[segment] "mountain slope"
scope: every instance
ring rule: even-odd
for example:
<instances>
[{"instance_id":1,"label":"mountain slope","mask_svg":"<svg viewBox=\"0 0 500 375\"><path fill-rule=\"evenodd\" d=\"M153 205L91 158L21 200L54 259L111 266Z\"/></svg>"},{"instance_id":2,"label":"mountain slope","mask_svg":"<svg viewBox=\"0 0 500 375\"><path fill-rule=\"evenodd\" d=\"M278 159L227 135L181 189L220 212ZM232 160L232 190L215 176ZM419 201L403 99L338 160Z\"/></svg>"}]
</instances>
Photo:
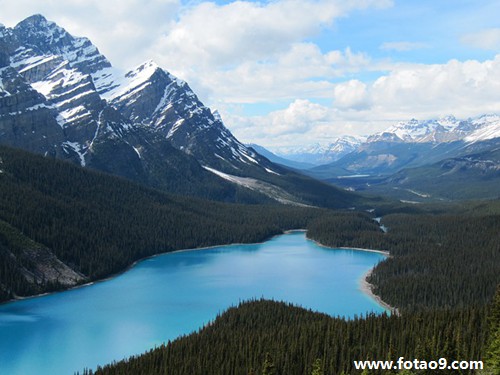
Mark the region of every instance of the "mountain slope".
<instances>
[{"instance_id":1,"label":"mountain slope","mask_svg":"<svg viewBox=\"0 0 500 375\"><path fill-rule=\"evenodd\" d=\"M317 205L327 202L331 207L351 206L357 197L298 175L273 163L236 139L224 125L219 115L205 106L187 84L150 61L124 74L113 68L109 62L88 39L74 37L39 14L26 19L13 28L0 27L0 143L72 161L81 165L128 178L155 188L212 199L250 203L279 201L285 194L287 203ZM251 189L235 177L249 178L261 181Z\"/></svg>"},{"instance_id":2,"label":"mountain slope","mask_svg":"<svg viewBox=\"0 0 500 375\"><path fill-rule=\"evenodd\" d=\"M471 154L460 157L447 159L431 165L409 169L405 169L377 184L372 184L369 190L373 193L383 193L393 189L392 196L396 195L403 199L415 201L424 201L444 199L448 200L465 199L498 199L500 195L500 148L476 154Z\"/></svg>"},{"instance_id":3,"label":"mountain slope","mask_svg":"<svg viewBox=\"0 0 500 375\"><path fill-rule=\"evenodd\" d=\"M457 157L471 153L486 151L495 146L495 139L500 139L500 116L494 115L485 115L474 119L460 120L450 116L442 119L422 121L412 120L394 125L383 132L370 136L352 152L333 163L327 164L310 169L306 173L321 179L328 179L344 175L389 175L395 173L404 168L412 168L435 163L445 159Z\"/></svg>"},{"instance_id":4,"label":"mountain slope","mask_svg":"<svg viewBox=\"0 0 500 375\"><path fill-rule=\"evenodd\" d=\"M173 250L242 242L258 242L289 229L304 228L309 221L328 213L321 209L276 205L236 205L172 195L142 186L120 178L101 173L69 163L0 146L0 248L0 301L12 298L64 288L104 277L122 270L140 258Z\"/></svg>"},{"instance_id":5,"label":"mountain slope","mask_svg":"<svg viewBox=\"0 0 500 375\"><path fill-rule=\"evenodd\" d=\"M342 136L327 144L321 144L317 143L309 146L287 147L281 147L275 150L278 156L300 163L313 164L311 167L330 163L335 161L355 150L358 146L366 140L366 137Z\"/></svg>"},{"instance_id":6,"label":"mountain slope","mask_svg":"<svg viewBox=\"0 0 500 375\"><path fill-rule=\"evenodd\" d=\"M385 196L411 202L426 202L448 200L481 199L497 199L500 195L500 140L494 139L482 143L480 148L476 149L477 144L468 148L471 152L460 156L444 159L430 164L412 168L405 168L389 176L367 176L332 178L326 181L356 191Z\"/></svg>"},{"instance_id":7,"label":"mountain slope","mask_svg":"<svg viewBox=\"0 0 500 375\"><path fill-rule=\"evenodd\" d=\"M261 155L265 157L274 163L275 163L294 169L299 170L308 169L314 167L314 164L296 161L282 157L277 155L265 148L259 145L255 144L246 145L253 149Z\"/></svg>"}]
</instances>

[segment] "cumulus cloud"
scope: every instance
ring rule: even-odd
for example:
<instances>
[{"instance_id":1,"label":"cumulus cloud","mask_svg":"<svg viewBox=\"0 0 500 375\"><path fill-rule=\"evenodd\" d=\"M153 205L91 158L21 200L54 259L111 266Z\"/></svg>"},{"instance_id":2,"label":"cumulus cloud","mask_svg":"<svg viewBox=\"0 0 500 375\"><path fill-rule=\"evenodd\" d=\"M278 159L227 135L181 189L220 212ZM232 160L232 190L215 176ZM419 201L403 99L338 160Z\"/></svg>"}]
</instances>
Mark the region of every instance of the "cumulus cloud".
<instances>
[{"instance_id":1,"label":"cumulus cloud","mask_svg":"<svg viewBox=\"0 0 500 375\"><path fill-rule=\"evenodd\" d=\"M13 26L28 16L39 13L63 27L74 36L87 36L114 65L127 69L148 59L147 54L159 38L168 31L180 8L180 0L150 0L146 1L136 0L67 0L63 2L56 0L39 1L35 0L18 0L14 2L7 0L0 0L0 6L2 12L0 21L9 26Z\"/></svg>"},{"instance_id":2,"label":"cumulus cloud","mask_svg":"<svg viewBox=\"0 0 500 375\"><path fill-rule=\"evenodd\" d=\"M328 124L331 113L329 108L305 99L297 99L290 103L285 109L274 111L265 116L246 117L234 116L228 113L223 115L224 121L229 124L237 137L241 137L245 142L257 142L261 144L266 144L280 142L284 144L295 139L307 140L312 139L311 132L315 132L320 125ZM263 142L263 138L268 140Z\"/></svg>"},{"instance_id":3,"label":"cumulus cloud","mask_svg":"<svg viewBox=\"0 0 500 375\"><path fill-rule=\"evenodd\" d=\"M500 50L500 28L492 28L488 29L482 30L476 33L467 34L461 38L462 43L477 48L496 51Z\"/></svg>"},{"instance_id":4,"label":"cumulus cloud","mask_svg":"<svg viewBox=\"0 0 500 375\"><path fill-rule=\"evenodd\" d=\"M390 5L390 2L382 0L356 0L347 2L328 0L282 0L263 3L246 1L238 1L223 5L219 5L212 2L203 2L182 12L179 19L162 39L157 48L174 60L178 60L184 64L229 66L251 60L268 60L289 49L290 45L316 34L324 27L328 27L337 18L356 8Z\"/></svg>"},{"instance_id":5,"label":"cumulus cloud","mask_svg":"<svg viewBox=\"0 0 500 375\"><path fill-rule=\"evenodd\" d=\"M253 103L283 100L293 100L301 97L330 98L335 85L330 80L341 77L345 74L370 68L370 59L362 53L354 53L349 49L342 51L332 51L323 54L317 45L309 43L297 43L290 46L289 50L285 51L274 60L264 63L257 61L249 61L242 63L231 69L212 71L212 74L193 74L189 82L198 82L198 86L217 89L212 96L216 96L227 103Z\"/></svg>"},{"instance_id":6,"label":"cumulus cloud","mask_svg":"<svg viewBox=\"0 0 500 375\"><path fill-rule=\"evenodd\" d=\"M369 100L367 88L366 84L358 80L350 80L350 81L336 85L334 92L334 105L341 108L348 109L352 109L357 110L366 108L369 104Z\"/></svg>"},{"instance_id":7,"label":"cumulus cloud","mask_svg":"<svg viewBox=\"0 0 500 375\"><path fill-rule=\"evenodd\" d=\"M482 62L474 60L461 62L456 60L452 60L445 64L417 65L395 68L390 74L379 78L371 86L373 106L386 109L392 113L420 114L433 116L441 113L453 113L459 116L471 116L492 111L497 111L500 106L498 95L500 88L500 54L493 59Z\"/></svg>"},{"instance_id":8,"label":"cumulus cloud","mask_svg":"<svg viewBox=\"0 0 500 375\"><path fill-rule=\"evenodd\" d=\"M306 144L321 140L327 141L335 136L349 134L366 135L383 130L396 122L412 118L427 119L453 114L459 118L466 118L488 113L498 113L500 106L500 54L493 59L481 62L474 60L462 61L452 60L444 64L415 64L393 65L391 71L370 83L365 83L358 80L350 80L336 84L332 89L332 106L323 106L304 100L294 102L284 110L274 112L266 116L247 118L239 129L239 134L244 141L248 137L251 129L258 129L257 133L251 135L252 141L270 147L297 143L297 133L300 133L300 141ZM233 126L233 118L229 118L228 124Z\"/></svg>"},{"instance_id":9,"label":"cumulus cloud","mask_svg":"<svg viewBox=\"0 0 500 375\"><path fill-rule=\"evenodd\" d=\"M268 130L270 134L288 134L292 133L297 134L301 134L307 132L310 128L312 124L316 124L326 120L328 113L327 108L307 100L297 99L287 108L285 110L272 112L269 116L270 122L270 126Z\"/></svg>"},{"instance_id":10,"label":"cumulus cloud","mask_svg":"<svg viewBox=\"0 0 500 375\"><path fill-rule=\"evenodd\" d=\"M288 47L290 43L316 32L324 24L330 23L334 17L340 15L340 10L334 1L315 2L299 0L288 0L265 4L240 1L222 5L209 2L202 3L184 12L178 21L164 38L161 47L167 52L174 51L176 57L191 63L229 65L253 59L268 58Z\"/></svg>"}]
</instances>

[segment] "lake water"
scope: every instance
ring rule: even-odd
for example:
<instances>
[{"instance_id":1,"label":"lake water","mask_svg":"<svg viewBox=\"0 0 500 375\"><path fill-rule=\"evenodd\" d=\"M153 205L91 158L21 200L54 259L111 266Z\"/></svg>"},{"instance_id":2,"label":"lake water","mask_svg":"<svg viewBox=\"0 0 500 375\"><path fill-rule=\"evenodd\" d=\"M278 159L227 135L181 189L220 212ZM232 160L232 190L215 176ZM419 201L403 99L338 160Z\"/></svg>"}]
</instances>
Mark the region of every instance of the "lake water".
<instances>
[{"instance_id":1,"label":"lake water","mask_svg":"<svg viewBox=\"0 0 500 375\"><path fill-rule=\"evenodd\" d=\"M178 252L147 259L116 278L73 290L0 305L0 374L17 375L43 374L52 375L71 375L85 367L91 368L143 352L161 343L196 330L214 318L218 313L247 299L262 297L290 302L335 316L351 317L373 311L382 312L383 308L360 290L360 280L367 271L384 258L383 254L351 250L333 250L318 246L314 242L306 240L304 232L294 232L271 239L263 244L233 245L208 249Z\"/></svg>"}]
</instances>

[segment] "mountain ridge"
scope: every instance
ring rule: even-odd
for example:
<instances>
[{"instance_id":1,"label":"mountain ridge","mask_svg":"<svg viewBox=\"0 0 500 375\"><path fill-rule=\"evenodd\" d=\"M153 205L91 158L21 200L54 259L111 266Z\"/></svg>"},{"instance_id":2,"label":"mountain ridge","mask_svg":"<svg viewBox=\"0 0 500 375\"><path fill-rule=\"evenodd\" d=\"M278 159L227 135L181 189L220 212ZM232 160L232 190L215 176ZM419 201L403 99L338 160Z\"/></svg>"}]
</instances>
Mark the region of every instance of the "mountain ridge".
<instances>
[{"instance_id":1,"label":"mountain ridge","mask_svg":"<svg viewBox=\"0 0 500 375\"><path fill-rule=\"evenodd\" d=\"M278 156L291 161L305 162L309 161L316 166L334 163L343 157L362 148L369 148L370 144L379 142L396 143L427 143L435 145L442 143L463 142L467 145L500 137L500 116L496 114L485 114L464 119L458 119L451 115L441 118L422 120L412 119L408 121L402 121L392 125L383 131L369 135L361 136L355 136L345 135L337 138L331 143L317 143L306 145L271 148L272 152ZM315 168L305 166L301 170Z\"/></svg>"},{"instance_id":2,"label":"mountain ridge","mask_svg":"<svg viewBox=\"0 0 500 375\"><path fill-rule=\"evenodd\" d=\"M500 136L500 115L483 115L475 118L470 118L466 120L459 120L451 116L442 119L419 121L414 119L396 124L383 131L370 136L353 151L334 162L310 169L307 173L321 179L333 178L339 170L345 171L345 175L367 174L372 175L387 175L395 173L404 168L416 167L434 163L449 158L458 157L490 148Z\"/></svg>"},{"instance_id":3,"label":"mountain ridge","mask_svg":"<svg viewBox=\"0 0 500 375\"><path fill-rule=\"evenodd\" d=\"M326 201L322 194L327 193L329 204L335 206L351 205L357 198L342 191L299 175L270 161L236 139L225 126L220 116L202 103L186 82L175 77L152 61L148 61L121 75L87 38L73 37L62 28L40 15L34 15L22 21L13 28L1 28L0 36L0 143L71 161L81 165L121 176L160 189L214 199L252 203L278 201L275 192L285 189L288 203L316 205ZM264 182L256 186L267 188L253 190L224 175L256 179Z\"/></svg>"}]
</instances>

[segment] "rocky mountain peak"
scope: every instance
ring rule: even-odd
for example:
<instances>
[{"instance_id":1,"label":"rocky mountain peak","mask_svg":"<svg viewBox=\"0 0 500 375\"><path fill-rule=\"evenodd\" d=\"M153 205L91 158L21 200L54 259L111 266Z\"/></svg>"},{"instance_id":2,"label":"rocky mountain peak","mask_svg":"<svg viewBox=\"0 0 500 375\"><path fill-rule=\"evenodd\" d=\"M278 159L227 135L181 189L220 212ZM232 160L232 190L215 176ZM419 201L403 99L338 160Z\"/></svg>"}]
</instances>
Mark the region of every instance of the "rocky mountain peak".
<instances>
[{"instance_id":1,"label":"rocky mountain peak","mask_svg":"<svg viewBox=\"0 0 500 375\"><path fill-rule=\"evenodd\" d=\"M493 127L493 130L498 129L499 117L495 115L485 115L474 119L460 120L451 115L437 119L423 120L412 119L406 122L400 122L391 126L383 132L375 134L369 137L368 142L393 142L420 143L432 143L437 144L465 140L469 141L475 137L473 133L477 132L486 127ZM495 131L489 131L489 134L495 134Z\"/></svg>"},{"instance_id":2,"label":"rocky mountain peak","mask_svg":"<svg viewBox=\"0 0 500 375\"><path fill-rule=\"evenodd\" d=\"M202 103L186 82L177 78L150 59L124 74L111 66L109 62L87 38L74 37L63 28L41 15L34 15L22 21L13 28L0 28L0 74L0 97L5 103L0 121L0 128L6 129L0 142L20 146L25 142L35 146L23 147L40 153L55 150L57 155L71 159L83 166L90 166L130 177L130 166L134 165L133 175L138 178L154 165L160 166L160 155L182 153L204 166L217 170L234 172L257 169L259 173L273 173L270 162L240 143L224 125L221 118ZM24 123L20 132L20 117Z\"/></svg>"},{"instance_id":3,"label":"rocky mountain peak","mask_svg":"<svg viewBox=\"0 0 500 375\"><path fill-rule=\"evenodd\" d=\"M55 55L59 56L70 63L72 67L76 67L83 73L89 74L107 67L111 67L110 63L98 50L87 37L73 37L63 28L41 15L35 15L25 19L14 27L13 32L19 44L19 48L16 55L11 57L14 63L22 61L34 56L40 56Z\"/></svg>"},{"instance_id":4,"label":"rocky mountain peak","mask_svg":"<svg viewBox=\"0 0 500 375\"><path fill-rule=\"evenodd\" d=\"M62 28L51 22L41 15L37 14L27 18L19 23L14 28L14 32L25 47L29 47L37 50L37 52L45 54L56 53L61 52L59 48L70 45L74 42L74 38Z\"/></svg>"}]
</instances>

